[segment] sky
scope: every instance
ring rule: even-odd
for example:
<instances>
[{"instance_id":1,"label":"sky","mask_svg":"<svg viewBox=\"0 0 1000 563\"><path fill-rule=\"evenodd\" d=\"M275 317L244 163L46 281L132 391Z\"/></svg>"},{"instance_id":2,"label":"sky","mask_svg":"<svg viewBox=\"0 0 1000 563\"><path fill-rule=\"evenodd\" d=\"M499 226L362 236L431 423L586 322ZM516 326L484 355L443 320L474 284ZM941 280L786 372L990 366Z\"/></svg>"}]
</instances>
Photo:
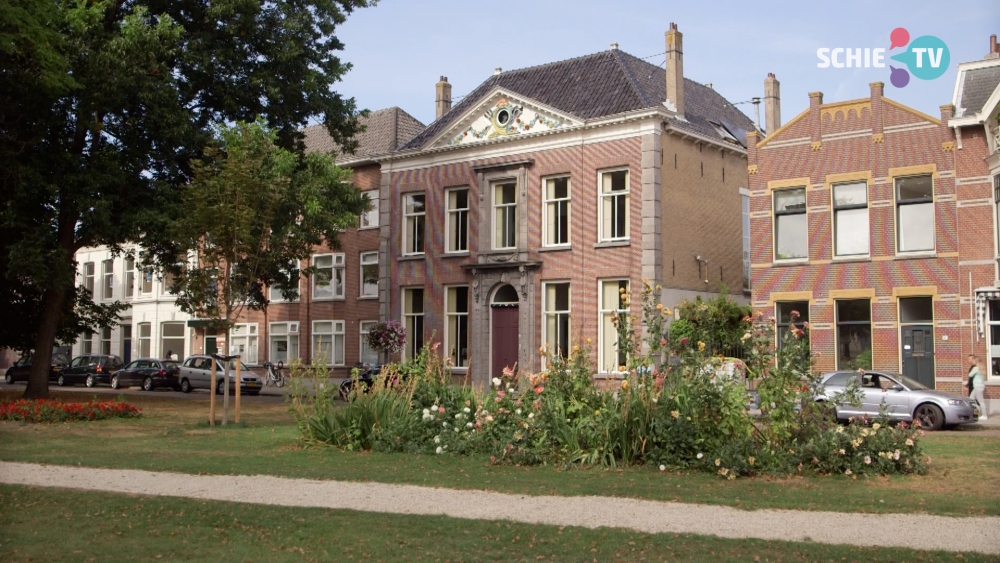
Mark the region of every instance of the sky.
<instances>
[{"instance_id":1,"label":"sky","mask_svg":"<svg viewBox=\"0 0 1000 563\"><path fill-rule=\"evenodd\" d=\"M724 0L685 1L591 0L481 2L477 0L381 0L373 7L355 11L335 33L346 46L340 55L354 67L334 89L347 97L354 97L359 108L374 110L397 105L427 125L434 120L435 82L447 75L456 101L491 76L495 67L513 70L604 51L617 42L621 50L660 65L664 63L664 33L673 21L683 34L685 77L709 84L753 119L755 110L748 100L763 96L763 79L772 71L781 84L781 113L784 123L808 107L808 92L822 91L825 103L869 97L869 82L885 82L885 96L938 118L941 104L952 103L957 63L982 59L989 49L989 35L1000 34L1000 0L904 1L877 0L816 2L792 1L750 3ZM903 89L892 86L887 68L818 68L817 48L887 48L886 62L903 47L889 51L891 30L906 27L912 40L925 35L937 36L949 47L951 60L947 73L933 81L913 78Z\"/></svg>"}]
</instances>

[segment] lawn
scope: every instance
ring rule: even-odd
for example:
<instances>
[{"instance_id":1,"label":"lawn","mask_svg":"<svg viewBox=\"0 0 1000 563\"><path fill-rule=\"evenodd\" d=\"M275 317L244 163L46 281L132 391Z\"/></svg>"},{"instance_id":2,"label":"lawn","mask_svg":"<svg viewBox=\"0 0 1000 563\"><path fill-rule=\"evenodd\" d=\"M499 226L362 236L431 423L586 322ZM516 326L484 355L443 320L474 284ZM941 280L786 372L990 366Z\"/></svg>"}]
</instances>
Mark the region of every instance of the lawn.
<instances>
[{"instance_id":1,"label":"lawn","mask_svg":"<svg viewBox=\"0 0 1000 563\"><path fill-rule=\"evenodd\" d=\"M0 486L0 559L7 561L253 561L503 561L666 561L833 561L954 561L955 553L754 540L735 540L706 536L640 533L608 528L595 529L547 526L499 521L460 520L441 516L386 515L343 510L265 506L184 499ZM963 562L996 561L993 556L965 552Z\"/></svg>"},{"instance_id":2,"label":"lawn","mask_svg":"<svg viewBox=\"0 0 1000 563\"><path fill-rule=\"evenodd\" d=\"M641 467L617 470L490 466L482 458L343 452L327 447L304 448L297 440L297 432L281 403L248 403L243 404L244 425L209 428L206 424L208 395L183 401L154 395L128 397L144 410L145 418L55 425L0 424L0 456L1 460L216 474L266 474L294 477L384 482L541 495L604 495L734 506L747 509L782 508L852 512L908 513L918 512L948 515L1000 515L1000 482L982 478L1000 465L1000 438L995 431L968 431L927 435L923 443L932 463L928 475L854 480L843 476L739 479L731 482L705 473L661 472ZM81 394L69 394L79 401Z\"/></svg>"}]
</instances>

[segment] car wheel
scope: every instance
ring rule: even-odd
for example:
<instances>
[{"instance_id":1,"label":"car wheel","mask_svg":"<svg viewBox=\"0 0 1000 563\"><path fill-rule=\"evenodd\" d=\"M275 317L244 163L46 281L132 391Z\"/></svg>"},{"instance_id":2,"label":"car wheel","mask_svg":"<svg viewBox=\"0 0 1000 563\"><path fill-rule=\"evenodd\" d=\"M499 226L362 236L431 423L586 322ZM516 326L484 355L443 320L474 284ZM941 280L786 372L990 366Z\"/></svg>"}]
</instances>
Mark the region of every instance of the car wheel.
<instances>
[{"instance_id":1,"label":"car wheel","mask_svg":"<svg viewBox=\"0 0 1000 563\"><path fill-rule=\"evenodd\" d=\"M5 380L6 384L10 385L14 383L13 375L9 374L5 374Z\"/></svg>"},{"instance_id":2,"label":"car wheel","mask_svg":"<svg viewBox=\"0 0 1000 563\"><path fill-rule=\"evenodd\" d=\"M144 381L142 387L143 391L153 391L154 389L154 383L152 378L151 377L147 377Z\"/></svg>"},{"instance_id":3,"label":"car wheel","mask_svg":"<svg viewBox=\"0 0 1000 563\"><path fill-rule=\"evenodd\" d=\"M913 418L920 422L921 428L931 431L936 431L941 429L945 423L943 411L935 405L931 404L921 404L916 409Z\"/></svg>"},{"instance_id":4,"label":"car wheel","mask_svg":"<svg viewBox=\"0 0 1000 563\"><path fill-rule=\"evenodd\" d=\"M64 376L60 375L57 380L57 385L61 387L66 385L66 381Z\"/></svg>"},{"instance_id":5,"label":"car wheel","mask_svg":"<svg viewBox=\"0 0 1000 563\"><path fill-rule=\"evenodd\" d=\"M192 389L191 385L188 379L183 379L180 384L180 388L181 392L186 393L190 393Z\"/></svg>"},{"instance_id":6,"label":"car wheel","mask_svg":"<svg viewBox=\"0 0 1000 563\"><path fill-rule=\"evenodd\" d=\"M110 385L112 389L116 389L116 390L120 388L120 384L119 377L120 376L116 375L112 377Z\"/></svg>"},{"instance_id":7,"label":"car wheel","mask_svg":"<svg viewBox=\"0 0 1000 563\"><path fill-rule=\"evenodd\" d=\"M216 388L216 394L221 395L223 395L225 390L224 386L225 384L224 380L220 379L217 383Z\"/></svg>"},{"instance_id":8,"label":"car wheel","mask_svg":"<svg viewBox=\"0 0 1000 563\"><path fill-rule=\"evenodd\" d=\"M96 383L96 379L93 375L89 375L86 380L86 387L91 388L95 387Z\"/></svg>"}]
</instances>

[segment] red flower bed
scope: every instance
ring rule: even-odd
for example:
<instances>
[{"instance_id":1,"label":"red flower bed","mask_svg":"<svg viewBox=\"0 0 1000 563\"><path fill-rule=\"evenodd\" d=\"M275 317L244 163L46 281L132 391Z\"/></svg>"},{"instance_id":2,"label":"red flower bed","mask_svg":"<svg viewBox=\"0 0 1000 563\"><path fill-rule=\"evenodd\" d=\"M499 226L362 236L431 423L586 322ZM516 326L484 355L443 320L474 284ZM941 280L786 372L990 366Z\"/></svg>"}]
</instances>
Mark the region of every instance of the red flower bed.
<instances>
[{"instance_id":1,"label":"red flower bed","mask_svg":"<svg viewBox=\"0 0 1000 563\"><path fill-rule=\"evenodd\" d=\"M60 422L84 420L98 420L114 418L132 418L142 416L138 408L131 404L121 401L112 400L104 401L90 401L83 403L65 403L58 400L40 399L34 400L21 399L14 401L0 403L0 420L5 420L27 422Z\"/></svg>"}]
</instances>

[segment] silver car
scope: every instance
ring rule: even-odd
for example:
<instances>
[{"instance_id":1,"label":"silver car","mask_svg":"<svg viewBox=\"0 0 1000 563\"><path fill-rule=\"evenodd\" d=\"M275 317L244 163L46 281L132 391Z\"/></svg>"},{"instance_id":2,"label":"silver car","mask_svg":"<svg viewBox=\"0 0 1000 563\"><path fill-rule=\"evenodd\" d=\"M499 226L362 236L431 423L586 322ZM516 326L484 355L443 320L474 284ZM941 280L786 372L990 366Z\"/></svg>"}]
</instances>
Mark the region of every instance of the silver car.
<instances>
[{"instance_id":1,"label":"silver car","mask_svg":"<svg viewBox=\"0 0 1000 563\"><path fill-rule=\"evenodd\" d=\"M181 391L187 393L196 388L205 389L215 388L217 394L222 394L224 390L223 377L228 372L229 386L231 390L235 390L235 360L229 362L228 370L223 367L223 363L206 355L189 356L180 367L179 382ZM262 383L259 377L250 371L245 365L240 364L241 394L258 395L262 388ZM214 360L216 367L216 382L212 384L212 364Z\"/></svg>"},{"instance_id":2,"label":"silver car","mask_svg":"<svg viewBox=\"0 0 1000 563\"><path fill-rule=\"evenodd\" d=\"M852 383L858 387L861 397L861 406L842 403L836 405L837 418L845 420L854 417L876 418L883 408L890 419L901 421L919 421L922 428L929 430L938 430L943 427L977 422L980 413L976 403L964 397L931 389L908 377L899 374L874 371L861 372L855 371L842 371L824 374L817 400L833 400L836 395L845 391Z\"/></svg>"}]
</instances>

